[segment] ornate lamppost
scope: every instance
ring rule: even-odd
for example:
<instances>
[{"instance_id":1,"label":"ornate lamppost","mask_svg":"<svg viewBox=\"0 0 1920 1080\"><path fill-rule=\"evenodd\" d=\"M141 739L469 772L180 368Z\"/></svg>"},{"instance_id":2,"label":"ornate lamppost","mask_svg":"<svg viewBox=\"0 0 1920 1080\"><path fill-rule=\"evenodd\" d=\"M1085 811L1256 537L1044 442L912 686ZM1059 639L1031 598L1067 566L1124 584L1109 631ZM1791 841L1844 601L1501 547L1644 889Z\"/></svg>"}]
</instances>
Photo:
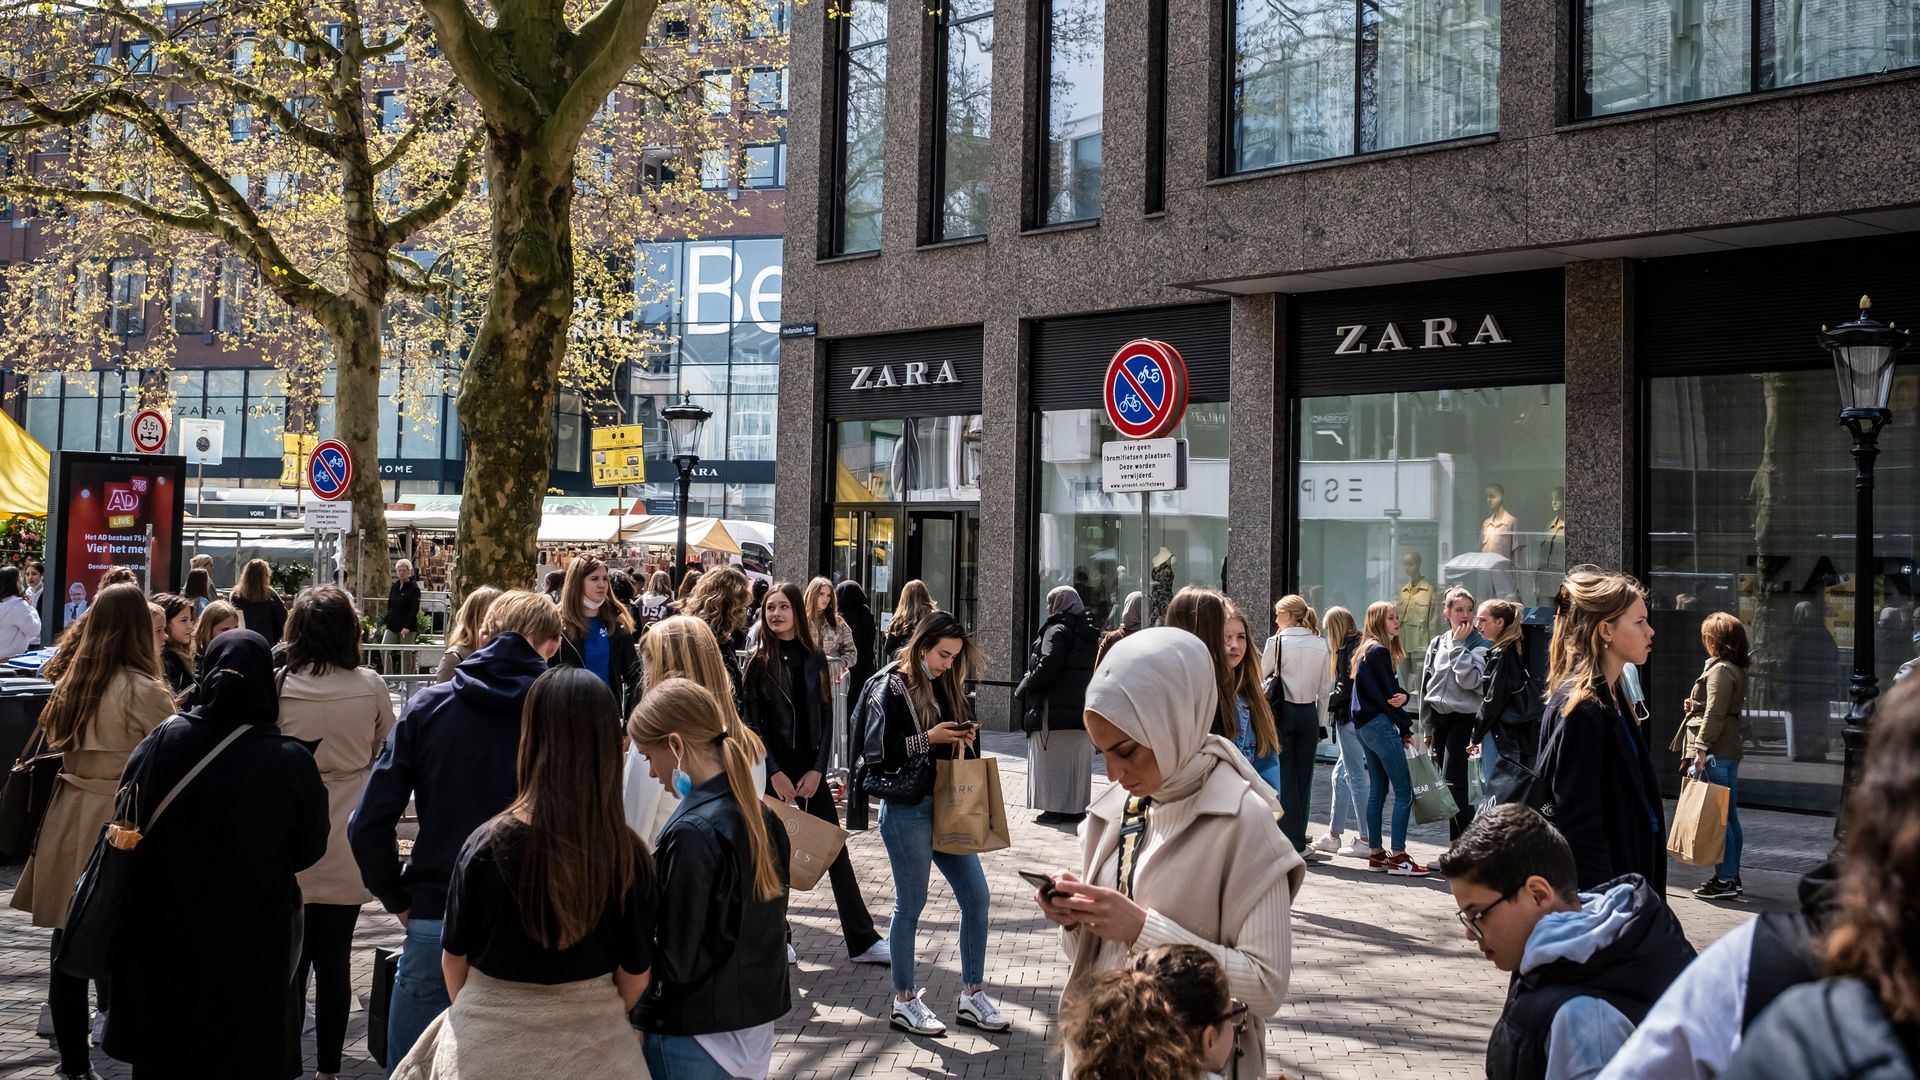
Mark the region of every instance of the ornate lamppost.
<instances>
[{"instance_id":1,"label":"ornate lamppost","mask_svg":"<svg viewBox=\"0 0 1920 1080\"><path fill-rule=\"evenodd\" d=\"M678 471L678 527L674 563L670 576L677 589L685 573L687 560L687 536L690 490L693 469L700 461L697 451L704 423L712 417L711 411L692 402L690 394L683 394L683 400L662 410L661 415L667 425L670 448L673 452L672 460Z\"/></svg>"}]
</instances>

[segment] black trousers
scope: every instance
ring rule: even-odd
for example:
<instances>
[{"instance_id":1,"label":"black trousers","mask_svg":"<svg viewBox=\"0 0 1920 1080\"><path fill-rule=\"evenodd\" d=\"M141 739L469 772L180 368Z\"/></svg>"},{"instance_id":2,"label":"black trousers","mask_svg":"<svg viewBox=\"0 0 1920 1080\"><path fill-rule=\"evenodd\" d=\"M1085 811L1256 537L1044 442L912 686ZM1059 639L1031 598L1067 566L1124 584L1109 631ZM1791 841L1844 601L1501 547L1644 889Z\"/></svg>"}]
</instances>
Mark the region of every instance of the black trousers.
<instances>
[{"instance_id":1,"label":"black trousers","mask_svg":"<svg viewBox=\"0 0 1920 1080\"><path fill-rule=\"evenodd\" d=\"M1304 851L1308 844L1307 836L1316 752L1319 739L1318 710L1314 704L1286 702L1282 707L1282 714L1275 718L1280 742L1279 764L1281 780L1280 799L1283 814L1280 829L1297 851Z\"/></svg>"},{"instance_id":2,"label":"black trousers","mask_svg":"<svg viewBox=\"0 0 1920 1080\"><path fill-rule=\"evenodd\" d=\"M1449 821L1449 840L1458 840L1474 816L1469 799L1469 759L1467 751L1477 719L1473 714L1449 713L1436 710L1431 714L1431 728L1434 747L1443 777L1455 800L1458 811Z\"/></svg>"},{"instance_id":3,"label":"black trousers","mask_svg":"<svg viewBox=\"0 0 1920 1080\"><path fill-rule=\"evenodd\" d=\"M339 1073L351 999L350 963L353 936L361 908L354 905L305 904L304 912L304 933L301 953L289 994L295 1032L304 1027L304 1009L310 972L315 986L315 1014L316 1070L322 1073Z\"/></svg>"},{"instance_id":4,"label":"black trousers","mask_svg":"<svg viewBox=\"0 0 1920 1080\"><path fill-rule=\"evenodd\" d=\"M50 962L48 1001L55 1032L55 1042L60 1058L60 1072L85 1075L90 1067L90 1018L87 997L87 980L53 971ZM108 983L97 982L96 989L99 1010L106 1013L110 1005ZM57 949L62 931L55 929L52 935L52 949Z\"/></svg>"},{"instance_id":5,"label":"black trousers","mask_svg":"<svg viewBox=\"0 0 1920 1080\"><path fill-rule=\"evenodd\" d=\"M859 955L881 940L864 900L848 853L844 849L830 866L828 872L849 957ZM797 807L814 816L837 826L841 824L830 786L823 777L812 798L796 798ZM796 784L806 770L794 771L781 769L778 760L769 760L770 776L773 771L782 771Z\"/></svg>"}]
</instances>

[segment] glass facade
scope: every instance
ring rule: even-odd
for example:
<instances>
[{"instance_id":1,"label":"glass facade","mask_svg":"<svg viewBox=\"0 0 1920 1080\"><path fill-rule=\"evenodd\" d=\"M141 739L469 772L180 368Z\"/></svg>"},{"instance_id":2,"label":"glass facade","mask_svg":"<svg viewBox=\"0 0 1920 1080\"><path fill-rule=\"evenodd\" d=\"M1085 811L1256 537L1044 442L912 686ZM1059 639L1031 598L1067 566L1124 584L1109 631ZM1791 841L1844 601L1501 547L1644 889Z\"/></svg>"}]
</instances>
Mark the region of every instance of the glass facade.
<instances>
[{"instance_id":1,"label":"glass facade","mask_svg":"<svg viewBox=\"0 0 1920 1080\"><path fill-rule=\"evenodd\" d=\"M935 240L982 235L987 231L990 206L993 6L990 0L954 0L946 4L943 17L944 55L942 71L940 154L940 183Z\"/></svg>"},{"instance_id":2,"label":"glass facade","mask_svg":"<svg viewBox=\"0 0 1920 1080\"><path fill-rule=\"evenodd\" d=\"M1912 0L1868 4L1859 0L1815 0L1795 5L1767 0L1584 0L1580 10L1581 115L1597 116L1920 66L1920 4Z\"/></svg>"},{"instance_id":3,"label":"glass facade","mask_svg":"<svg viewBox=\"0 0 1920 1080\"><path fill-rule=\"evenodd\" d=\"M908 580L923 580L937 604L971 626L976 618L982 419L979 415L944 416L841 421L834 424L834 476L832 490L832 545L828 567L839 579L860 582L884 628L902 587Z\"/></svg>"},{"instance_id":4,"label":"glass facade","mask_svg":"<svg viewBox=\"0 0 1920 1080\"><path fill-rule=\"evenodd\" d=\"M1705 660L1699 625L1711 612L1732 612L1747 626L1752 650L1743 720L1742 799L1828 811L1837 804L1843 753L1841 740L1854 645L1860 634L1873 633L1877 673L1883 693L1902 664L1915 658L1916 568L1920 561L1920 366L1905 365L1895 379L1893 420L1880 436L1876 483L1872 627L1854 625L1855 565L1853 462L1834 420L1837 403L1831 370L1659 378L1648 382L1648 568L1656 639L1649 671L1649 696L1655 702L1682 701ZM1679 720L1678 709L1653 709L1655 747L1666 747Z\"/></svg>"},{"instance_id":5,"label":"glass facade","mask_svg":"<svg viewBox=\"0 0 1920 1080\"><path fill-rule=\"evenodd\" d=\"M1048 87L1044 107L1044 144L1040 165L1039 224L1053 224L1101 217L1103 174L1102 122L1104 79L1104 0L1049 0L1044 9L1043 83Z\"/></svg>"},{"instance_id":6,"label":"glass facade","mask_svg":"<svg viewBox=\"0 0 1920 1080\"><path fill-rule=\"evenodd\" d=\"M850 0L847 18L839 19L843 35L840 59L840 121L835 254L877 250L880 242L885 130L887 10L885 0Z\"/></svg>"},{"instance_id":7,"label":"glass facade","mask_svg":"<svg viewBox=\"0 0 1920 1080\"><path fill-rule=\"evenodd\" d=\"M1239 172L1489 133L1499 127L1500 0L1396 0L1361 6L1324 0L1286 7L1249 0L1233 0L1233 65L1228 110L1227 172Z\"/></svg>"},{"instance_id":8,"label":"glass facade","mask_svg":"<svg viewBox=\"0 0 1920 1080\"><path fill-rule=\"evenodd\" d=\"M1228 405L1223 403L1193 403L1172 436L1189 440L1188 488L1153 495L1149 542L1154 575L1150 585L1142 585L1139 494L1105 494L1101 489L1102 443L1120 439L1102 409L1055 410L1038 413L1037 518L1034 535L1036 565L1031 596L1030 627L1044 622L1046 593L1060 585L1074 585L1101 628L1117 628L1128 592L1147 592L1157 620L1175 591L1190 584L1221 588L1229 524Z\"/></svg>"},{"instance_id":9,"label":"glass facade","mask_svg":"<svg viewBox=\"0 0 1920 1080\"><path fill-rule=\"evenodd\" d=\"M1404 687L1417 696L1425 647L1446 624L1441 603L1446 588L1463 585L1479 600L1507 597L1527 606L1549 606L1566 568L1565 523L1565 393L1561 384L1304 398L1298 402L1299 458L1297 571L1301 594L1319 611L1342 605L1361 622L1371 602L1396 602L1409 659L1401 674Z\"/></svg>"}]
</instances>

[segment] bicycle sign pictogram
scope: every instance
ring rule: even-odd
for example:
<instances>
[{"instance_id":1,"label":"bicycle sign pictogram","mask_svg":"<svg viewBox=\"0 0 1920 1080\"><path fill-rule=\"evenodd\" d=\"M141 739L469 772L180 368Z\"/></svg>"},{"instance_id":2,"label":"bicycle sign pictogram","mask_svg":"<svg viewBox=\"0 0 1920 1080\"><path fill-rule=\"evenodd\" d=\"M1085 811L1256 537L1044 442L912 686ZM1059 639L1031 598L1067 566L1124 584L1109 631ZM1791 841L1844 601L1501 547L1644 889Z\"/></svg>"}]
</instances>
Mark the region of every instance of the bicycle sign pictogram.
<instances>
[{"instance_id":1,"label":"bicycle sign pictogram","mask_svg":"<svg viewBox=\"0 0 1920 1080\"><path fill-rule=\"evenodd\" d=\"M311 453L307 471L310 488L317 497L326 501L335 501L346 496L353 474L352 457L347 447L338 440L328 439L318 444Z\"/></svg>"},{"instance_id":2,"label":"bicycle sign pictogram","mask_svg":"<svg viewBox=\"0 0 1920 1080\"><path fill-rule=\"evenodd\" d=\"M1123 439L1142 440L1158 437L1178 426L1186 411L1188 394L1186 364L1176 348L1164 342L1150 339L1137 339L1122 346L1109 363L1103 383L1103 399L1108 418Z\"/></svg>"}]
</instances>

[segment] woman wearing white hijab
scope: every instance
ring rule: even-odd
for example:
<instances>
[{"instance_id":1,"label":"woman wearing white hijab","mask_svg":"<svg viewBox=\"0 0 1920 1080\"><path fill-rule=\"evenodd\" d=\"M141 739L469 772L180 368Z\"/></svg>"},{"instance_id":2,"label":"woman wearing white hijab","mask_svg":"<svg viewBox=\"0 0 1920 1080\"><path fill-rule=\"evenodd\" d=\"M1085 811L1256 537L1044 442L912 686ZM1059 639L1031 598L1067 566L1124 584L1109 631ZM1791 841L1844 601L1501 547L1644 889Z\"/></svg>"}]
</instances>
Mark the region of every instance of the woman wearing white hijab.
<instances>
[{"instance_id":1,"label":"woman wearing white hijab","mask_svg":"<svg viewBox=\"0 0 1920 1080\"><path fill-rule=\"evenodd\" d=\"M1085 720L1089 736L1105 757L1110 785L1091 803L1082 833L1082 865L1076 873L1058 873L1053 895L1035 894L1044 916L1064 928L1064 947L1072 963L1067 992L1090 973L1123 966L1130 952L1182 942L1203 947L1225 967L1233 996L1249 1006L1250 1020L1226 1077L1249 1078L1265 1074L1264 1020L1276 1013L1290 984L1291 902L1304 878L1304 861L1273 825L1278 809L1267 786L1228 740L1209 734L1218 701L1213 662L1206 645L1183 629L1153 628L1127 636L1104 657L1087 691Z\"/></svg>"}]
</instances>

